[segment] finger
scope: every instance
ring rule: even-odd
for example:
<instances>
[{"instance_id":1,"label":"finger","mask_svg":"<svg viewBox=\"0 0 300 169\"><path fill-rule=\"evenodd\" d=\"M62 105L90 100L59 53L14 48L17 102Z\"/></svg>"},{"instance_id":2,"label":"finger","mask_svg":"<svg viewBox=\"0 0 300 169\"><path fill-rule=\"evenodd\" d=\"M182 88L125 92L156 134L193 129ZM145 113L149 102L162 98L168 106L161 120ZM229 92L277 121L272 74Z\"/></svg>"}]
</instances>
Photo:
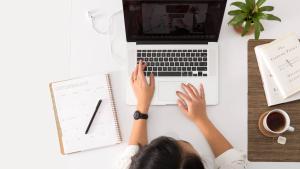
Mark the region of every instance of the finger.
<instances>
[{"instance_id":1,"label":"finger","mask_svg":"<svg viewBox=\"0 0 300 169\"><path fill-rule=\"evenodd\" d=\"M191 100L191 98L187 95L179 91L176 91L176 95L181 99L184 100L185 103L189 103Z\"/></svg>"},{"instance_id":2,"label":"finger","mask_svg":"<svg viewBox=\"0 0 300 169\"><path fill-rule=\"evenodd\" d=\"M133 72L133 79L136 80L137 78L138 70L138 66L137 64Z\"/></svg>"},{"instance_id":3,"label":"finger","mask_svg":"<svg viewBox=\"0 0 300 169\"><path fill-rule=\"evenodd\" d=\"M196 97L196 96L192 90L189 86L182 83L182 85L181 85L185 92L186 93L191 97L194 97L192 98Z\"/></svg>"},{"instance_id":4,"label":"finger","mask_svg":"<svg viewBox=\"0 0 300 169\"><path fill-rule=\"evenodd\" d=\"M201 96L203 98L205 98L205 93L203 84L201 82L200 86L200 90Z\"/></svg>"},{"instance_id":5,"label":"finger","mask_svg":"<svg viewBox=\"0 0 300 169\"><path fill-rule=\"evenodd\" d=\"M193 93L197 96L199 96L199 92L198 91L192 84L188 84L188 86L192 89Z\"/></svg>"},{"instance_id":6,"label":"finger","mask_svg":"<svg viewBox=\"0 0 300 169\"><path fill-rule=\"evenodd\" d=\"M180 110L185 113L188 113L188 110L184 103L180 100L178 100L177 103Z\"/></svg>"},{"instance_id":7,"label":"finger","mask_svg":"<svg viewBox=\"0 0 300 169\"><path fill-rule=\"evenodd\" d=\"M154 88L155 86L155 80L154 75L151 71L150 78L150 83L149 84L151 88Z\"/></svg>"},{"instance_id":8,"label":"finger","mask_svg":"<svg viewBox=\"0 0 300 169\"><path fill-rule=\"evenodd\" d=\"M134 82L134 70L131 74L131 81L130 79L132 85Z\"/></svg>"},{"instance_id":9,"label":"finger","mask_svg":"<svg viewBox=\"0 0 300 169\"><path fill-rule=\"evenodd\" d=\"M144 70L142 62L142 60L140 60L138 66L138 73L137 78L139 78L139 79L144 81L145 83L146 81L146 77L145 79L144 71L142 70Z\"/></svg>"}]
</instances>

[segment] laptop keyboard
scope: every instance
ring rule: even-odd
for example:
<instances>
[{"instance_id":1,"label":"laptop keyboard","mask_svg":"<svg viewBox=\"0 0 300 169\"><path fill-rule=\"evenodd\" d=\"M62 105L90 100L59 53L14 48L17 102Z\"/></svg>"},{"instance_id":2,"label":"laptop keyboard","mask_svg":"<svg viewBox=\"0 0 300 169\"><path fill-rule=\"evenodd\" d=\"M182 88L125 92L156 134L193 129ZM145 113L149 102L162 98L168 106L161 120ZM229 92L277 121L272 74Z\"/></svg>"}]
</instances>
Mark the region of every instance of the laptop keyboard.
<instances>
[{"instance_id":1,"label":"laptop keyboard","mask_svg":"<svg viewBox=\"0 0 300 169\"><path fill-rule=\"evenodd\" d=\"M192 49L194 50L137 50L137 64L142 59L147 65L144 72L146 76L149 76L152 71L155 76L207 76L207 49L202 50L198 50Z\"/></svg>"}]
</instances>

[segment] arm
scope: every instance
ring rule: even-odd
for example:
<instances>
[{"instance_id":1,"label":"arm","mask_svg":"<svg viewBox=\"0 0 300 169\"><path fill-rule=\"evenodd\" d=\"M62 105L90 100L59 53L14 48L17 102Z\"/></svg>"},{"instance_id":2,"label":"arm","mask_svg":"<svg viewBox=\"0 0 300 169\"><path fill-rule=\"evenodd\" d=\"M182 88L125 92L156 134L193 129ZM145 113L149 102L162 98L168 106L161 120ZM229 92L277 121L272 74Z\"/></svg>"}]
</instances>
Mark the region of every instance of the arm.
<instances>
[{"instance_id":1,"label":"arm","mask_svg":"<svg viewBox=\"0 0 300 169\"><path fill-rule=\"evenodd\" d=\"M131 85L137 99L137 110L141 112L142 113L148 113L151 102L154 92L154 83L155 85L153 73L150 76L150 81L149 85L148 83L145 76L143 71L146 66L144 63L143 65L141 60L135 69L132 73L131 78ZM147 134L147 120L143 120L142 119L138 120L134 120L132 128L131 134L128 145L138 145L138 144L142 145L142 146L147 144L148 143Z\"/></svg>"},{"instance_id":2,"label":"arm","mask_svg":"<svg viewBox=\"0 0 300 169\"><path fill-rule=\"evenodd\" d=\"M193 121L198 128L203 134L208 142L215 156L217 157L222 154L226 151L230 149L232 149L232 145L226 139L211 122L207 117L206 108L205 95L202 83L199 90L190 84L186 85L182 83L182 89L183 88L184 92L177 91L176 93L179 98L178 103L178 105L181 111L192 121Z\"/></svg>"}]
</instances>

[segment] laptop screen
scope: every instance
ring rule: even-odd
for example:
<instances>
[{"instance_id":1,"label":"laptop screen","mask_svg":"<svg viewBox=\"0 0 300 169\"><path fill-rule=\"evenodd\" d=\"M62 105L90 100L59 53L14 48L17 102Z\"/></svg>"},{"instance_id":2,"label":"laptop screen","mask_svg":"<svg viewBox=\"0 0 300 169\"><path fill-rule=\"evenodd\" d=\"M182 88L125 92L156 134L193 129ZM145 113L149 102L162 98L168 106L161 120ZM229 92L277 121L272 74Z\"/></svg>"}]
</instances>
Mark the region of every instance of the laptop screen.
<instances>
[{"instance_id":1,"label":"laptop screen","mask_svg":"<svg viewBox=\"0 0 300 169\"><path fill-rule=\"evenodd\" d=\"M160 42L164 41L169 42L175 41L186 42L210 42L217 41L221 27L226 1L227 0L192 0L188 1L182 0L174 1L161 0L157 1L149 0L123 0L124 15L127 41L132 42Z\"/></svg>"}]
</instances>

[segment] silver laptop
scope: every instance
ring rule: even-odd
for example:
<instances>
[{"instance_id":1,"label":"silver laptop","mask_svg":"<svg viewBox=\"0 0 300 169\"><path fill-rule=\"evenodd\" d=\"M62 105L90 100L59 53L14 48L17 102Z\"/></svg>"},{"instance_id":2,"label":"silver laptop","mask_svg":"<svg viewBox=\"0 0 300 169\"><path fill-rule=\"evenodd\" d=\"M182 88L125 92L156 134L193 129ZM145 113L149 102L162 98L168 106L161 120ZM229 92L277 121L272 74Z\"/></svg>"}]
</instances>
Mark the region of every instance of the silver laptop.
<instances>
[{"instance_id":1,"label":"silver laptop","mask_svg":"<svg viewBox=\"0 0 300 169\"><path fill-rule=\"evenodd\" d=\"M226 0L192 0L188 1L176 0L171 1L133 0L123 0L123 5L126 33L128 44L128 77L130 77L131 73L139 60L141 59L148 64L144 74L148 77L152 71L156 77L156 88L152 104L158 105L177 104L176 90L181 90L181 83L190 83L198 87L203 82L206 93L206 101L208 105L218 105L218 40L226 4ZM136 104L136 100L132 91L130 84L128 82L127 95L127 104L132 105Z\"/></svg>"}]
</instances>

